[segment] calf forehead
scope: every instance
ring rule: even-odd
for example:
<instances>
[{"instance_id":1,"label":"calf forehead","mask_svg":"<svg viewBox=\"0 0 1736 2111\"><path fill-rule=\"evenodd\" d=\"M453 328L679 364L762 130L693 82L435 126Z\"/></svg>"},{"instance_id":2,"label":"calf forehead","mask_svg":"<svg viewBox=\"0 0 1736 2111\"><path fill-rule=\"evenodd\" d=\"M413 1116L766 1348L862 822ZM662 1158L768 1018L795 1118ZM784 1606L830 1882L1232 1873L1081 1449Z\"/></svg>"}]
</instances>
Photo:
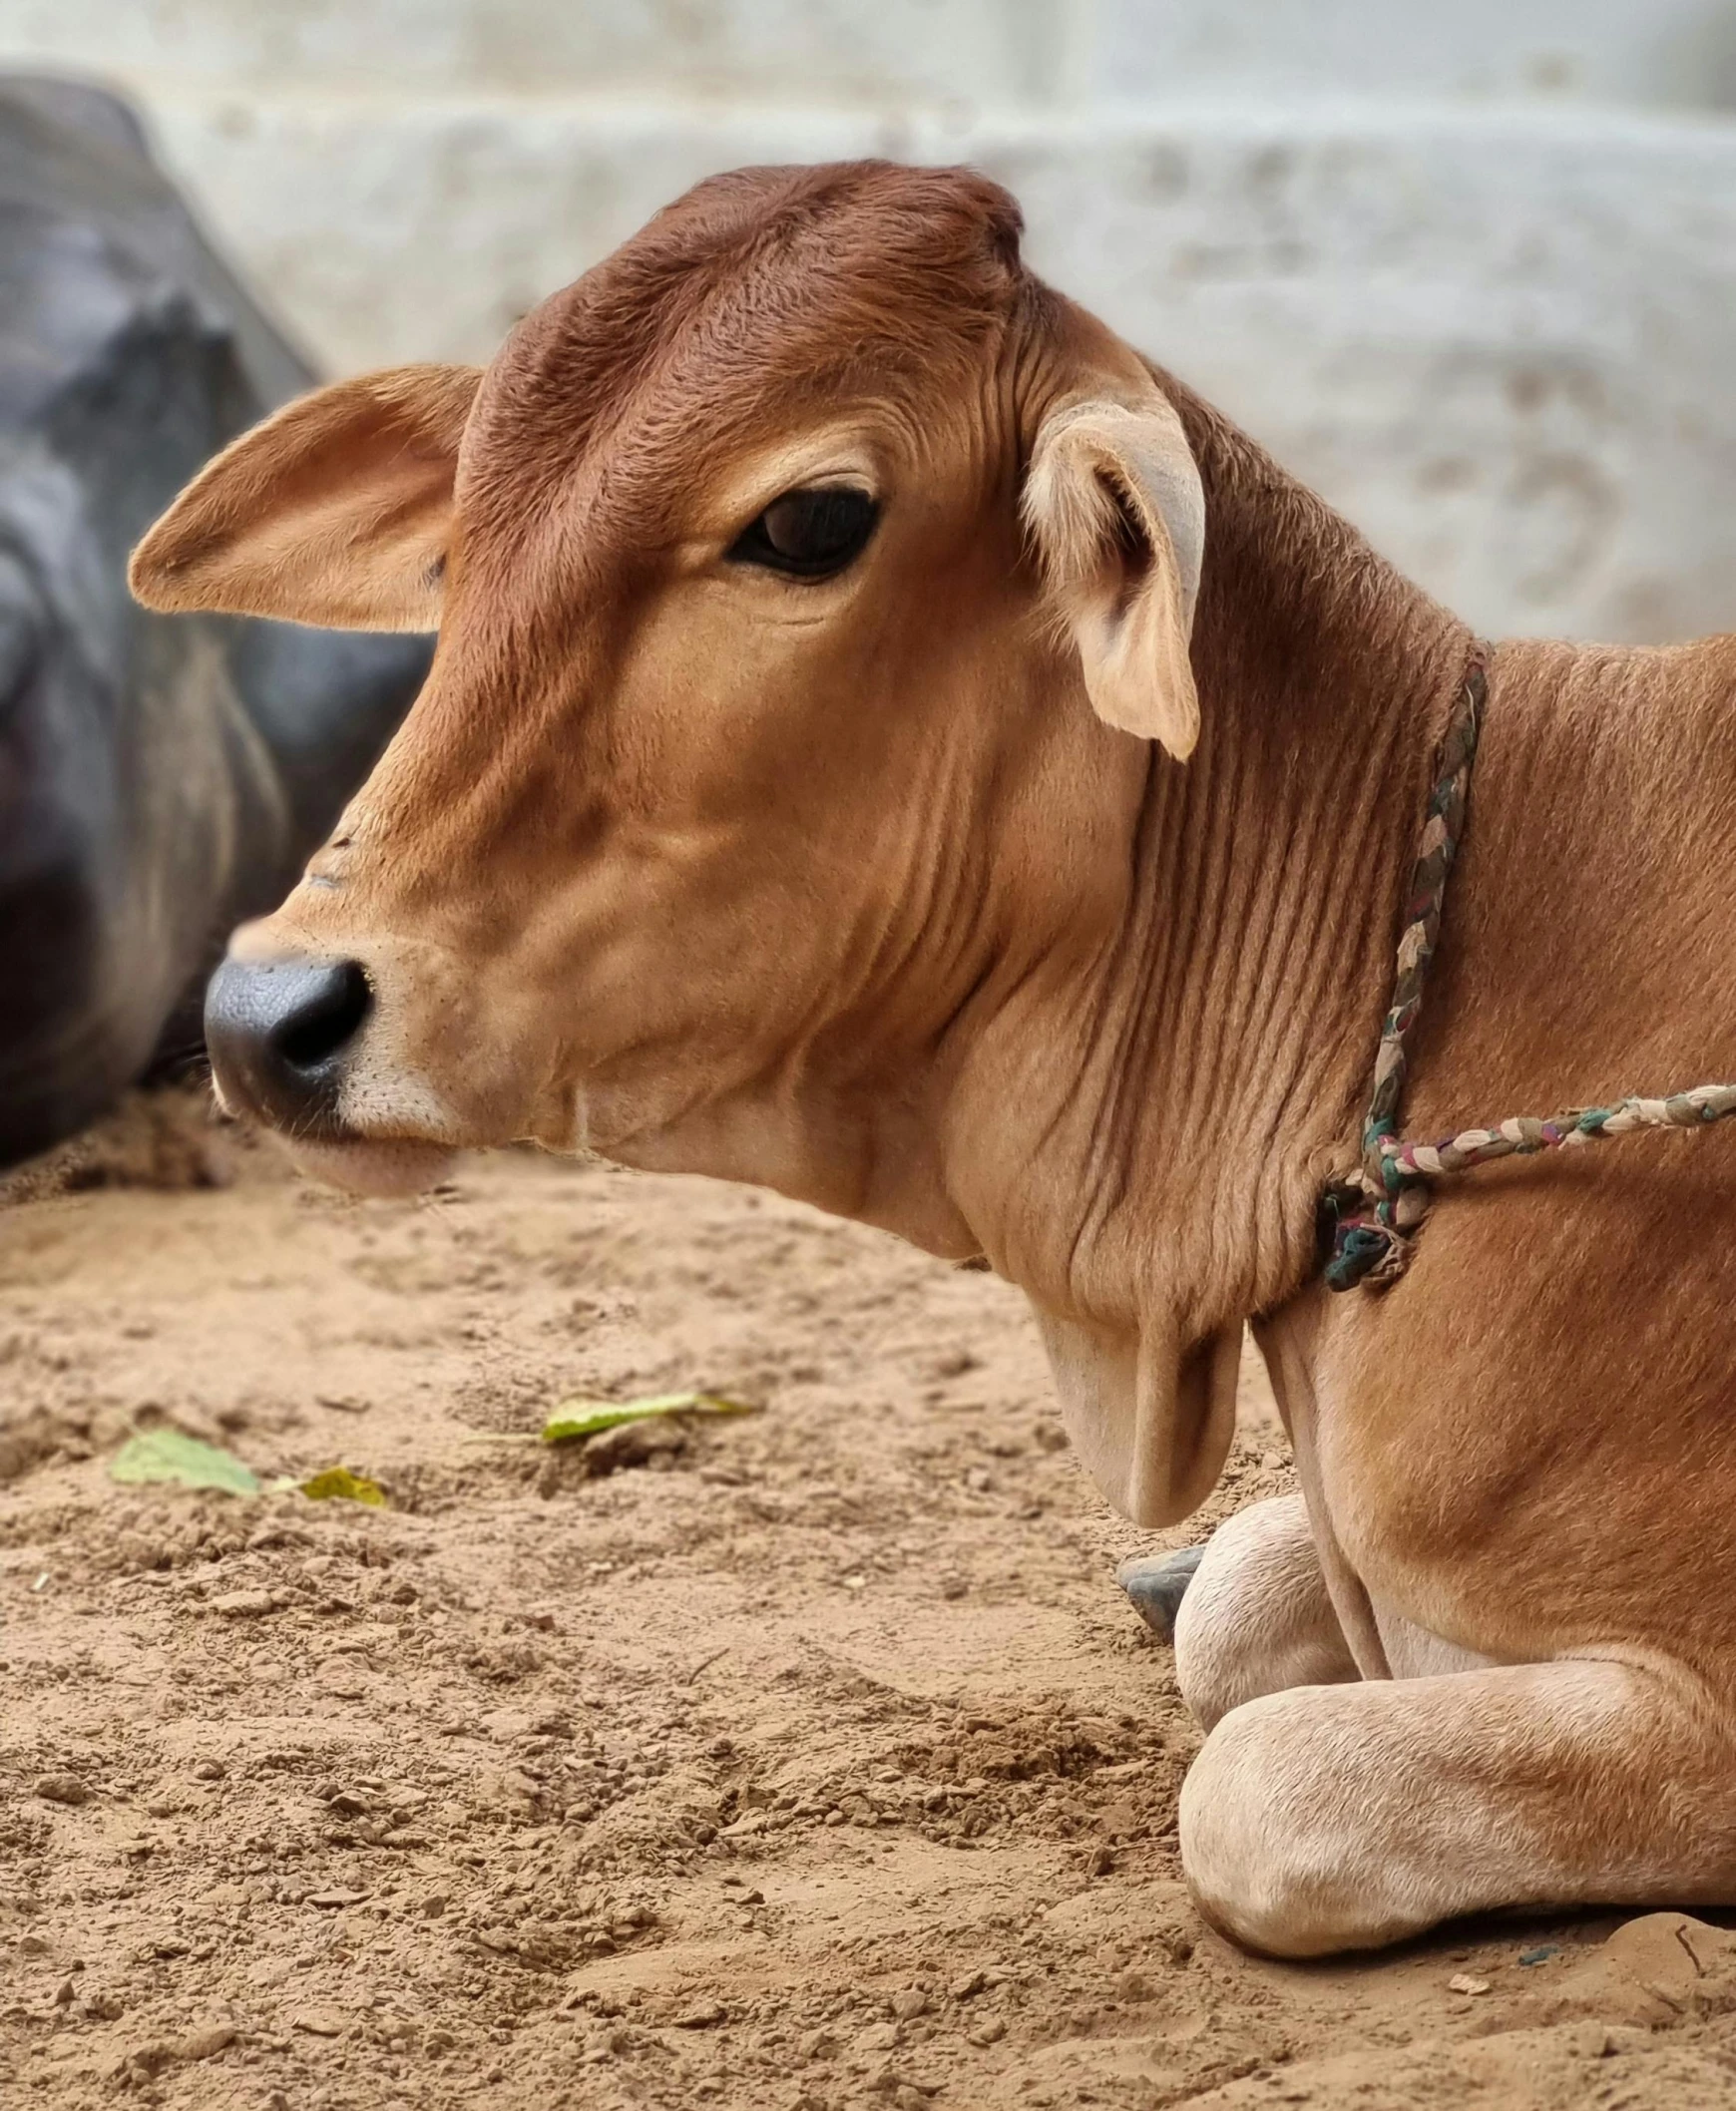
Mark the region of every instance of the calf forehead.
<instances>
[{"instance_id":1,"label":"calf forehead","mask_svg":"<svg viewBox=\"0 0 1736 2111\"><path fill-rule=\"evenodd\" d=\"M606 456L609 495L640 507L698 466L707 452L765 429L795 404L854 388L895 396L946 381L949 357L979 358L1005 326L1027 284L1018 260L1019 209L1003 190L971 172L860 164L747 171L705 182L654 218L623 248L525 318L487 374L464 443L459 492L469 528L510 533L535 489L549 490Z\"/></svg>"}]
</instances>

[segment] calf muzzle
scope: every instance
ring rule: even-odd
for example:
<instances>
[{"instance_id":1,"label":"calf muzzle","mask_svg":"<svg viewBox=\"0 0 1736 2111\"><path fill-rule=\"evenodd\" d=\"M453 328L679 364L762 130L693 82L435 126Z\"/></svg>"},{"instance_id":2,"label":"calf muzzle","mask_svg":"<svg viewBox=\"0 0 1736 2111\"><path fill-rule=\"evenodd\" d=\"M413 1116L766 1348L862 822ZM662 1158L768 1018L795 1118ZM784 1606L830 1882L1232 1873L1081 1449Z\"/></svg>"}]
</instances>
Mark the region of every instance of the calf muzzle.
<instances>
[{"instance_id":1,"label":"calf muzzle","mask_svg":"<svg viewBox=\"0 0 1736 2111\"><path fill-rule=\"evenodd\" d=\"M349 960L285 958L250 961L229 958L218 968L208 989L205 1017L206 1037L217 1082L231 1110L248 1112L296 1136L331 1137L340 1132L339 1100L346 1064L374 1001L361 965Z\"/></svg>"}]
</instances>

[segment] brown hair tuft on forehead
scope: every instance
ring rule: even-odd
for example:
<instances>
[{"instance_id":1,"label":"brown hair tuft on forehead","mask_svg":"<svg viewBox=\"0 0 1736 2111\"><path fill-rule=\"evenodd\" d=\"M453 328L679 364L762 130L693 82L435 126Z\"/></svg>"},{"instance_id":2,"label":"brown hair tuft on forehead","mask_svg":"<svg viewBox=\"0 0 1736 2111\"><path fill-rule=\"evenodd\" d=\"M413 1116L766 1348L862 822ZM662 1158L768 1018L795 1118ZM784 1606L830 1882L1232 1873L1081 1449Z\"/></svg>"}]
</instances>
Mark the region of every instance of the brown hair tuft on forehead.
<instances>
[{"instance_id":1,"label":"brown hair tuft on forehead","mask_svg":"<svg viewBox=\"0 0 1736 2111\"><path fill-rule=\"evenodd\" d=\"M889 374L908 370L941 343L978 344L1007 320L1029 282L1019 258L1022 216L1014 199L996 183L967 169L917 169L866 161L806 167L745 169L705 180L656 214L636 236L521 321L488 372L467 439L461 485L471 526L509 533L536 491L546 496L597 439L632 431L641 460L666 435L728 429L783 378L796 383L873 366Z\"/></svg>"},{"instance_id":2,"label":"brown hair tuft on forehead","mask_svg":"<svg viewBox=\"0 0 1736 2111\"><path fill-rule=\"evenodd\" d=\"M859 216L864 225L914 254L928 251L935 261L967 266L974 260L991 259L1006 270L1017 270L1024 217L1016 200L997 183L965 167L914 168L881 160L848 163L751 167L705 179L655 214L628 249L634 251L663 230L704 244L772 238L845 213Z\"/></svg>"}]
</instances>

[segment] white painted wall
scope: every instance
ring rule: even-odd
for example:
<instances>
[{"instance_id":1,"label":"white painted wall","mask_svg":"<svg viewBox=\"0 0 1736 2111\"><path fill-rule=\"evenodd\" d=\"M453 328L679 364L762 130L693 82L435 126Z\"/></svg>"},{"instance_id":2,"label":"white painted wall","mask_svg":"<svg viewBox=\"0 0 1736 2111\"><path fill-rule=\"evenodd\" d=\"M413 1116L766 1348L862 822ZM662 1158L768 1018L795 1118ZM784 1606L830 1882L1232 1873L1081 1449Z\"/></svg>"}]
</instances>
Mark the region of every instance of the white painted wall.
<instances>
[{"instance_id":1,"label":"white painted wall","mask_svg":"<svg viewBox=\"0 0 1736 2111\"><path fill-rule=\"evenodd\" d=\"M415 356L485 356L518 313L632 231L656 205L705 173L744 162L878 153L980 163L1021 195L1037 265L1226 407L1437 592L1486 628L1660 638L1736 624L1736 7L1717 0L0 0L0 61L106 75L143 98L166 157L264 293L335 371Z\"/></svg>"},{"instance_id":2,"label":"white painted wall","mask_svg":"<svg viewBox=\"0 0 1736 2111\"><path fill-rule=\"evenodd\" d=\"M1123 100L1276 97L1593 98L1624 104L1724 108L1736 92L1736 12L1720 0L4 0L0 36L8 53L42 63L100 67L161 88L257 94L696 96L896 109L917 102L955 101L978 113L1011 103L1056 110Z\"/></svg>"}]
</instances>

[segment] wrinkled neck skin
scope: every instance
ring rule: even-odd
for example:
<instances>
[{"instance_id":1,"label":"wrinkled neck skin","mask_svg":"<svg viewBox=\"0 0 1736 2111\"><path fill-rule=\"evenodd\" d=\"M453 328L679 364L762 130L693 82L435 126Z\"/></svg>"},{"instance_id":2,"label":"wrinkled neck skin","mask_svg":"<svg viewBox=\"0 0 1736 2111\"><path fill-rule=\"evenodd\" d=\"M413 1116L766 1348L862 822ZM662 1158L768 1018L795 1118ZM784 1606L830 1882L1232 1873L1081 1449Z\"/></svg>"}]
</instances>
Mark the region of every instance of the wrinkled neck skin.
<instances>
[{"instance_id":1,"label":"wrinkled neck skin","mask_svg":"<svg viewBox=\"0 0 1736 2111\"><path fill-rule=\"evenodd\" d=\"M870 800L876 835L845 847L853 875L798 981L824 995L825 1015L753 1053L751 1031L710 1050L703 1086L628 1123L597 1081L581 1092L579 1114L540 1131L636 1165L764 1183L956 1259L980 1253L1031 1297L1045 1333L1071 1435L1106 1497L1139 1523L1172 1521L1207 1494L1230 1443L1241 1323L1294 1293L1314 1264L1316 1206L1324 1179L1350 1169L1391 977L1404 888L1439 742L1473 645L1469 632L1376 557L1357 534L1206 407L1159 374L1187 429L1206 493L1206 562L1191 643L1203 732L1186 764L1092 716L1075 655L1018 600L983 608L954 646L970 663L919 753L885 737L890 794Z\"/></svg>"},{"instance_id":2,"label":"wrinkled neck skin","mask_svg":"<svg viewBox=\"0 0 1736 2111\"><path fill-rule=\"evenodd\" d=\"M1355 532L1184 389L1157 375L1185 422L1206 490L1207 556L1191 645L1203 732L1186 764L1093 718L1073 656L1049 648L1026 614L1008 613L986 695L957 722L991 727L990 755L961 733L885 802L868 885L841 946L830 1001L860 965L856 996L787 1048L779 1069L605 1150L628 1163L766 1183L954 1258L982 1252L1037 1308L1072 1438L1108 1500L1143 1524L1184 1516L1210 1490L1231 1441L1241 1323L1291 1296L1315 1266L1316 1208L1323 1181L1350 1169L1393 969L1400 908L1440 739L1474 642L1469 632L1375 556Z\"/></svg>"},{"instance_id":3,"label":"wrinkled neck skin","mask_svg":"<svg viewBox=\"0 0 1736 2111\"><path fill-rule=\"evenodd\" d=\"M1033 979L970 1037L945 1113L958 1203L997 1268L1027 1289L1042 1323L1071 1435L1105 1495L1138 1523L1171 1522L1196 1506L1216 1479L1231 1438L1241 1322L1293 1294L1315 1265L1316 1211L1323 1180L1350 1167L1391 978L1400 907L1441 734L1474 643L1468 631L1373 555L1353 531L1184 390L1160 376L1188 428L1206 491L1207 558L1191 652L1201 704L1202 738L1185 765L1136 742L1143 782L1123 849L1124 899L1106 942L1058 989Z\"/></svg>"}]
</instances>

